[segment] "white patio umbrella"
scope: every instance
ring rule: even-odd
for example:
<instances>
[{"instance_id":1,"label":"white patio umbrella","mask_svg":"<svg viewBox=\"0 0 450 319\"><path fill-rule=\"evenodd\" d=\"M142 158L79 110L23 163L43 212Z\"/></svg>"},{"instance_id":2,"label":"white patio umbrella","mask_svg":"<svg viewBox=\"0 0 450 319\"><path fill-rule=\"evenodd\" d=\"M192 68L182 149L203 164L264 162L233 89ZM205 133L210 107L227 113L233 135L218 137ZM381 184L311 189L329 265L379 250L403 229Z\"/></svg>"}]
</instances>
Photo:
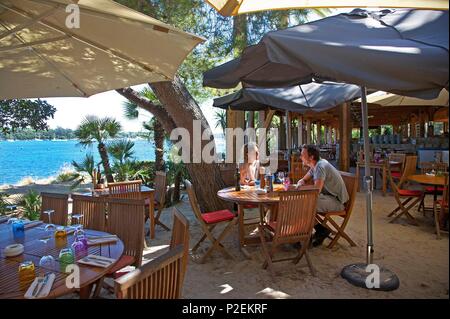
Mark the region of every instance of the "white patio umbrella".
<instances>
[{"instance_id":1,"label":"white patio umbrella","mask_svg":"<svg viewBox=\"0 0 450 319\"><path fill-rule=\"evenodd\" d=\"M274 10L300 9L317 8L404 8L449 10L449 2L442 0L275 0L271 1L251 0L205 0L221 14L225 16L230 16L261 11Z\"/></svg>"},{"instance_id":2,"label":"white patio umbrella","mask_svg":"<svg viewBox=\"0 0 450 319\"><path fill-rule=\"evenodd\" d=\"M384 107L385 106L449 106L449 93L446 89L442 89L438 97L434 99L428 100L417 98L399 95L386 92L380 91L375 92L367 96L367 104L376 104ZM361 99L354 101L357 103L361 103Z\"/></svg>"},{"instance_id":3,"label":"white patio umbrella","mask_svg":"<svg viewBox=\"0 0 450 319\"><path fill-rule=\"evenodd\" d=\"M100 92L149 82L168 81L173 79L179 66L195 46L204 39L182 31L109 0L0 0L0 99L46 97L87 97ZM71 19L75 14L79 8L79 28L71 28Z\"/></svg>"}]
</instances>

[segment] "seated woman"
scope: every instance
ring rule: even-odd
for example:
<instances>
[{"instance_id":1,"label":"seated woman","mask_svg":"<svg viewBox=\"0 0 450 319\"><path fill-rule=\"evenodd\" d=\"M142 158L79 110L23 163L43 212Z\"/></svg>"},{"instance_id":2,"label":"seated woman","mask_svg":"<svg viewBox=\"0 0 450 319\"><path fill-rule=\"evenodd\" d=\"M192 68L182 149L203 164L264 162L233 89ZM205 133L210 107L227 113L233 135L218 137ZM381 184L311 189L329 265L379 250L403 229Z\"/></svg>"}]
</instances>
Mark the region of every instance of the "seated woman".
<instances>
[{"instance_id":1,"label":"seated woman","mask_svg":"<svg viewBox=\"0 0 450 319\"><path fill-rule=\"evenodd\" d=\"M259 162L259 153L258 148L255 144L252 143L244 145L244 163L239 164L240 174L240 183L243 185L248 185L252 186L255 185L255 181L258 177L260 163Z\"/></svg>"}]
</instances>

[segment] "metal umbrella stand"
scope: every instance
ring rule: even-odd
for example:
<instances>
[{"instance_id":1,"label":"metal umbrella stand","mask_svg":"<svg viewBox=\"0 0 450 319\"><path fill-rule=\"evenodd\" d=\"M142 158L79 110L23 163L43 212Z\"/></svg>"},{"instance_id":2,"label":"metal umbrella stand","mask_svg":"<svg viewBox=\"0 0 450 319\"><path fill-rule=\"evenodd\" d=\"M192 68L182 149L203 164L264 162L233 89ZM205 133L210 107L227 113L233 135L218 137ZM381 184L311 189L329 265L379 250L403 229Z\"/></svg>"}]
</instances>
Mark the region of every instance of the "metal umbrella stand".
<instances>
[{"instance_id":1,"label":"metal umbrella stand","mask_svg":"<svg viewBox=\"0 0 450 319\"><path fill-rule=\"evenodd\" d=\"M366 263L358 263L345 266L341 272L341 276L350 283L356 286L374 290L391 291L397 289L400 284L399 278L392 271L373 263L374 244L373 243L372 204L373 182L373 176L370 175L370 151L368 125L368 111L366 93L366 87L361 86L361 103L362 119L363 137L364 149L365 175L364 179L365 183L366 199L367 229L367 252Z\"/></svg>"}]
</instances>

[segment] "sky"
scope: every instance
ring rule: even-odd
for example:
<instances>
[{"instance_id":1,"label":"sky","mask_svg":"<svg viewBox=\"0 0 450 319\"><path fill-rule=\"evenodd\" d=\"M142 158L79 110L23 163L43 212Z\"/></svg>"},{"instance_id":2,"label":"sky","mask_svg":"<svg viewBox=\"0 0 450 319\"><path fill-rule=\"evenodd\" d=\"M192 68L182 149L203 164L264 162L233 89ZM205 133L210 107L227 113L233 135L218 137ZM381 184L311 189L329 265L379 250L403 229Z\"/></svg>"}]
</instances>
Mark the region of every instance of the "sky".
<instances>
[{"instance_id":1,"label":"sky","mask_svg":"<svg viewBox=\"0 0 450 319\"><path fill-rule=\"evenodd\" d=\"M121 123L124 131L131 132L137 132L141 130L142 126L142 122L147 121L151 118L151 114L142 110L138 119L134 120L129 120L124 117L123 113L123 103L127 100L115 91L109 91L103 93L97 94L88 98L44 98L47 102L56 107L57 110L53 119L48 122L51 128L61 127L66 128L75 129L87 115L96 115L100 117L110 116L116 119ZM211 99L200 105L200 106L214 134L221 134L221 128L215 128L216 124L214 117L215 110L212 106L213 100ZM343 12L349 12L353 9L339 9L333 10L333 14L337 14ZM309 18L310 22L321 18L313 13ZM134 86L133 89L140 90L146 85Z\"/></svg>"}]
</instances>

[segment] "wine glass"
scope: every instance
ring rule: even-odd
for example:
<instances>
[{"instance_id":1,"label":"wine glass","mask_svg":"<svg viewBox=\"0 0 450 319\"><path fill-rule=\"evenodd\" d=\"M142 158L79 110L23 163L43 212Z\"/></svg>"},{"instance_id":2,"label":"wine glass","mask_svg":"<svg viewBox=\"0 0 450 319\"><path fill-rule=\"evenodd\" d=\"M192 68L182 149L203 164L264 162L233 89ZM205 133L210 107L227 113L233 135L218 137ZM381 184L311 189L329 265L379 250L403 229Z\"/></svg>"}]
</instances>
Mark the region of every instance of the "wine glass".
<instances>
[{"instance_id":1,"label":"wine glass","mask_svg":"<svg viewBox=\"0 0 450 319\"><path fill-rule=\"evenodd\" d=\"M49 209L51 210L46 210L41 213L48 215L48 224L52 224L51 215L52 217L52 214L56 211Z\"/></svg>"},{"instance_id":2,"label":"wine glass","mask_svg":"<svg viewBox=\"0 0 450 319\"><path fill-rule=\"evenodd\" d=\"M76 220L76 224L72 224L71 226L77 228L84 226L80 223L80 220L84 215L80 213L76 214L72 214L72 220Z\"/></svg>"},{"instance_id":3,"label":"wine glass","mask_svg":"<svg viewBox=\"0 0 450 319\"><path fill-rule=\"evenodd\" d=\"M44 234L39 240L46 244L53 236L56 228L54 224L47 224L44 228Z\"/></svg>"}]
</instances>

